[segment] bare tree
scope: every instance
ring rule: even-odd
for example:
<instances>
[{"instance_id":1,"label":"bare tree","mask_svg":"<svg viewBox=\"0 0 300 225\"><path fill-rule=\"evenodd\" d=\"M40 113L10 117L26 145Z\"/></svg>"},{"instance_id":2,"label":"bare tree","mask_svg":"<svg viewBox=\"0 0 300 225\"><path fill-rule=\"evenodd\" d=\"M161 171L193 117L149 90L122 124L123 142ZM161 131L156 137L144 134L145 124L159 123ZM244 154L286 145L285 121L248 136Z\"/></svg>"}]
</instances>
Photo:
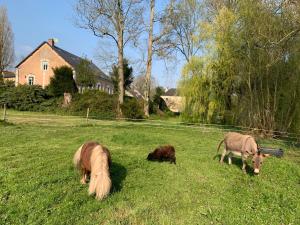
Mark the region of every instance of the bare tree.
<instances>
[{"instance_id":1,"label":"bare tree","mask_svg":"<svg viewBox=\"0 0 300 225\"><path fill-rule=\"evenodd\" d=\"M145 99L144 104L144 112L145 116L149 117L149 111L150 91L151 74L152 68L152 60L153 40L153 32L154 14L155 0L150 0L150 24L149 28L148 47L148 52L146 69L145 84L145 90L144 95Z\"/></svg>"},{"instance_id":2,"label":"bare tree","mask_svg":"<svg viewBox=\"0 0 300 225\"><path fill-rule=\"evenodd\" d=\"M161 19L162 27L161 33L164 34L157 43L159 49L157 50L159 56L164 57L178 53L182 54L187 62L189 61L190 57L196 55L199 51L201 47L201 40L194 38L200 36L198 35L199 27L199 23L201 16L202 12L201 8L202 6L200 0L171 0L163 15Z\"/></svg>"},{"instance_id":3,"label":"bare tree","mask_svg":"<svg viewBox=\"0 0 300 225\"><path fill-rule=\"evenodd\" d=\"M135 77L131 86L133 90L134 89L137 90L140 94L144 93L145 87L145 73L143 73ZM148 94L152 97L155 93L155 89L158 85L158 84L154 77L151 77L150 86L150 94Z\"/></svg>"},{"instance_id":4,"label":"bare tree","mask_svg":"<svg viewBox=\"0 0 300 225\"><path fill-rule=\"evenodd\" d=\"M143 9L141 4L142 0L78 0L76 7L76 10L79 17L79 26L91 30L95 36L102 38L109 38L113 40L118 50L118 62L119 84L118 112L118 116L122 117L121 106L123 104L125 91L124 87L123 54L125 45L131 42L136 45L139 35L142 31L142 13Z\"/></svg>"},{"instance_id":5,"label":"bare tree","mask_svg":"<svg viewBox=\"0 0 300 225\"><path fill-rule=\"evenodd\" d=\"M11 66L14 61L14 43L13 34L10 23L9 23L7 15L7 11L5 7L1 6L0 9L0 76L1 74L0 79L2 76L2 72Z\"/></svg>"},{"instance_id":6,"label":"bare tree","mask_svg":"<svg viewBox=\"0 0 300 225\"><path fill-rule=\"evenodd\" d=\"M116 51L111 51L111 49L106 47L111 45L114 44L114 41L107 39L106 40L102 39L98 43L98 45L95 50L94 56L102 71L106 72L108 74L111 70L112 66L117 64L118 62L118 55Z\"/></svg>"}]
</instances>

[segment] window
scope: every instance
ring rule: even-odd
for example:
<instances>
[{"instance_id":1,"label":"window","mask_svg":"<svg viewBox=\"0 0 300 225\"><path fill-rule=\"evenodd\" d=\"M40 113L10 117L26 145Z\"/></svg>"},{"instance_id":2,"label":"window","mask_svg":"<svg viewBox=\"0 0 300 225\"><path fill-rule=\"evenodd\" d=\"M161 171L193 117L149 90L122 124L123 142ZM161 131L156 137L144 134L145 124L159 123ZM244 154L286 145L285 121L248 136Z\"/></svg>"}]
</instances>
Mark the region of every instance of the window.
<instances>
[{"instance_id":1,"label":"window","mask_svg":"<svg viewBox=\"0 0 300 225\"><path fill-rule=\"evenodd\" d=\"M97 86L99 87L97 87L99 91L100 89L101 91L101 83L97 83L99 84Z\"/></svg>"},{"instance_id":2,"label":"window","mask_svg":"<svg viewBox=\"0 0 300 225\"><path fill-rule=\"evenodd\" d=\"M42 70L47 71L48 69L48 62L47 61L43 61L42 64Z\"/></svg>"},{"instance_id":3,"label":"window","mask_svg":"<svg viewBox=\"0 0 300 225\"><path fill-rule=\"evenodd\" d=\"M29 76L28 79L28 85L34 85L34 77L33 76Z\"/></svg>"}]
</instances>

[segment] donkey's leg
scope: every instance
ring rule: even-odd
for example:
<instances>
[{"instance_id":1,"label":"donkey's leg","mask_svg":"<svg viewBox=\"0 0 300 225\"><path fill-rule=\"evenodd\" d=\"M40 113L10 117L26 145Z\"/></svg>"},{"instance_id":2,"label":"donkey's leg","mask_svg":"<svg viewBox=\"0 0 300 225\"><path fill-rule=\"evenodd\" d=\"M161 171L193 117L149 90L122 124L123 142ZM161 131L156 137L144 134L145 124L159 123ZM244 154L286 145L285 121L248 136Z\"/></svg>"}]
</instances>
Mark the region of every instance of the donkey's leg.
<instances>
[{"instance_id":1,"label":"donkey's leg","mask_svg":"<svg viewBox=\"0 0 300 225\"><path fill-rule=\"evenodd\" d=\"M242 166L242 170L245 174L246 172L246 168L247 164L246 161L247 157L243 154L241 156L243 165Z\"/></svg>"},{"instance_id":2,"label":"donkey's leg","mask_svg":"<svg viewBox=\"0 0 300 225\"><path fill-rule=\"evenodd\" d=\"M231 158L232 154L231 151L228 155L228 164L231 165L232 163L232 159Z\"/></svg>"},{"instance_id":3,"label":"donkey's leg","mask_svg":"<svg viewBox=\"0 0 300 225\"><path fill-rule=\"evenodd\" d=\"M224 159L225 156L227 152L226 148L225 147L221 156L220 163L223 163Z\"/></svg>"}]
</instances>

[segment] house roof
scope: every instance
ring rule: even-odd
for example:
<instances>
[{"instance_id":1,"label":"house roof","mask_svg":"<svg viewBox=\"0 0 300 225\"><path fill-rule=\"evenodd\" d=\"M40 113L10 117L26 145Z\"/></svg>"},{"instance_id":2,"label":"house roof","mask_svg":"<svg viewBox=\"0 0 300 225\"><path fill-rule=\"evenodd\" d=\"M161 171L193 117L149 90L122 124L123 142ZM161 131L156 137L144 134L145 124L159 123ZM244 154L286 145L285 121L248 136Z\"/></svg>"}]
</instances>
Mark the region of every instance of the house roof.
<instances>
[{"instance_id":1,"label":"house roof","mask_svg":"<svg viewBox=\"0 0 300 225\"><path fill-rule=\"evenodd\" d=\"M125 90L125 95L131 97L133 97L137 99L144 99L144 96L136 89L132 88L128 90Z\"/></svg>"},{"instance_id":2,"label":"house roof","mask_svg":"<svg viewBox=\"0 0 300 225\"><path fill-rule=\"evenodd\" d=\"M83 58L82 58L71 53L60 48L56 46L53 46L52 49L66 61L74 68L78 65ZM106 75L105 75L103 71L101 71L92 61L90 65L90 66L93 71L103 79L110 80L110 78Z\"/></svg>"},{"instance_id":3,"label":"house roof","mask_svg":"<svg viewBox=\"0 0 300 225\"><path fill-rule=\"evenodd\" d=\"M45 44L47 44L51 47L48 43L44 41L45 42L43 42L35 49L22 60L20 60L22 61L18 63L15 67L16 68L17 68L31 56L42 46Z\"/></svg>"},{"instance_id":4,"label":"house roof","mask_svg":"<svg viewBox=\"0 0 300 225\"><path fill-rule=\"evenodd\" d=\"M61 57L74 68L78 65L83 58L80 57L75 55L56 46L55 45L51 46L48 42L44 41L26 57L18 64L17 63L16 68L18 67L24 62L31 56L41 47L45 44L46 44L50 47ZM106 80L110 80L110 77L108 76L102 71L93 63L91 61L91 67L96 73L99 77Z\"/></svg>"},{"instance_id":5,"label":"house roof","mask_svg":"<svg viewBox=\"0 0 300 225\"><path fill-rule=\"evenodd\" d=\"M165 102L168 108L173 112L181 112L183 108L183 106L184 98L180 96L161 96L161 97Z\"/></svg>"},{"instance_id":6,"label":"house roof","mask_svg":"<svg viewBox=\"0 0 300 225\"><path fill-rule=\"evenodd\" d=\"M163 95L164 96L177 96L177 89L175 88L170 88L172 89L168 89Z\"/></svg>"},{"instance_id":7,"label":"house roof","mask_svg":"<svg viewBox=\"0 0 300 225\"><path fill-rule=\"evenodd\" d=\"M2 72L3 78L15 78L15 73L10 71L4 71Z\"/></svg>"}]
</instances>

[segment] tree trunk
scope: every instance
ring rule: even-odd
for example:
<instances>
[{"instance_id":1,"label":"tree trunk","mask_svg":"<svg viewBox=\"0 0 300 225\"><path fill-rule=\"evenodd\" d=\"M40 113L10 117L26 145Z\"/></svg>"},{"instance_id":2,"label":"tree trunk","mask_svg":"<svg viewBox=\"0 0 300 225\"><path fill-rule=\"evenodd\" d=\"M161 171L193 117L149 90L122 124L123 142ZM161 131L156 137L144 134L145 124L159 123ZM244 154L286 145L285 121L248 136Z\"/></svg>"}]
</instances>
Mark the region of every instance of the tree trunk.
<instances>
[{"instance_id":1,"label":"tree trunk","mask_svg":"<svg viewBox=\"0 0 300 225\"><path fill-rule=\"evenodd\" d=\"M117 105L117 114L118 118L122 118L123 114L122 113L121 105L123 104L124 100L124 76L123 59L124 61L123 54L123 46L124 48L123 42L124 40L123 39L124 29L122 7L121 9L122 4L121 1L118 1L119 14L118 17L118 71L119 81L118 85L119 89L119 93Z\"/></svg>"},{"instance_id":2,"label":"tree trunk","mask_svg":"<svg viewBox=\"0 0 300 225\"><path fill-rule=\"evenodd\" d=\"M122 113L121 106L123 104L124 100L124 77L123 60L123 37L119 37L118 44L118 71L119 81L118 85L119 89L118 103L117 105L118 117L120 118L122 117Z\"/></svg>"},{"instance_id":3,"label":"tree trunk","mask_svg":"<svg viewBox=\"0 0 300 225\"><path fill-rule=\"evenodd\" d=\"M150 95L151 79L152 61L152 55L153 37L153 30L154 14L155 0L151 0L150 3L150 26L149 31L148 48L147 65L146 69L145 86L145 91L144 95L145 99L144 104L144 112L145 116L149 117L149 109Z\"/></svg>"}]
</instances>

